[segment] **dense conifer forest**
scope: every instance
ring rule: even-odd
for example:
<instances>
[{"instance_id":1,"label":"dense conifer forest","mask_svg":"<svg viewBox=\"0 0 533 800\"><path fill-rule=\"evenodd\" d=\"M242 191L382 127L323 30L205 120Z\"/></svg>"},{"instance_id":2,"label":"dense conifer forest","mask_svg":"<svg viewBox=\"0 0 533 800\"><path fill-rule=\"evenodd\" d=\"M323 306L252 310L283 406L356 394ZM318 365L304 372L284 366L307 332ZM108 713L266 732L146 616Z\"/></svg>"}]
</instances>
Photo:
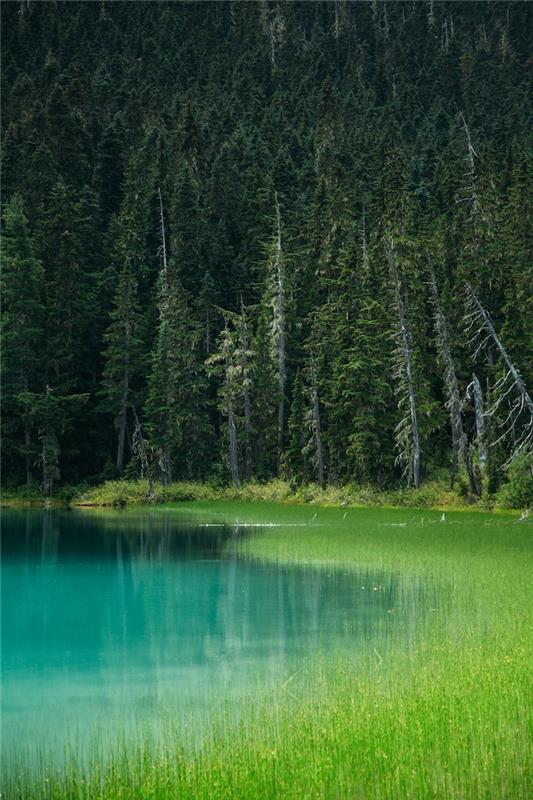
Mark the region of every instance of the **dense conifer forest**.
<instances>
[{"instance_id":1,"label":"dense conifer forest","mask_svg":"<svg viewBox=\"0 0 533 800\"><path fill-rule=\"evenodd\" d=\"M296 482L416 485L436 474L459 480L475 495L504 481L506 465L527 460L533 436L533 299L530 254L528 171L530 161L531 3L515 2L107 2L22 2L3 2L3 145L2 326L3 477L9 485L34 484L48 493L60 484L146 474L165 483L182 478L239 482L281 476Z\"/></svg>"}]
</instances>

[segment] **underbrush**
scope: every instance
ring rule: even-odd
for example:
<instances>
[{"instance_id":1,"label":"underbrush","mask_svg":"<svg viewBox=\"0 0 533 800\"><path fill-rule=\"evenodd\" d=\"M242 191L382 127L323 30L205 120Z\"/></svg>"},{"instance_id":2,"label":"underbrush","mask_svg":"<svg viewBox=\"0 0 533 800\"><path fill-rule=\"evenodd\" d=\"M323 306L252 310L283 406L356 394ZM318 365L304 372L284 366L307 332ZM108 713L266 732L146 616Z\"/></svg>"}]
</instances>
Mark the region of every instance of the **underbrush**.
<instances>
[{"instance_id":1,"label":"underbrush","mask_svg":"<svg viewBox=\"0 0 533 800\"><path fill-rule=\"evenodd\" d=\"M322 488L316 484L294 487L288 482L281 480L273 480L265 483L249 482L239 486L224 486L195 482L175 482L166 487L155 483L152 503L168 503L195 500L224 500L274 502L331 506L361 505L376 506L386 505L427 508L434 507L468 507L472 505L472 500L448 489L444 483L439 481L428 482L418 489L379 491L368 486L359 487L353 486L337 487L329 486ZM147 503L149 489L147 481L110 481L80 494L74 500L74 505L119 506Z\"/></svg>"},{"instance_id":2,"label":"underbrush","mask_svg":"<svg viewBox=\"0 0 533 800\"><path fill-rule=\"evenodd\" d=\"M271 502L328 506L387 506L421 508L452 509L478 508L484 510L495 508L526 508L533 503L533 475L530 468L521 464L510 470L506 481L494 496L477 498L469 494L460 481L457 489L452 490L445 479L428 480L418 488L377 489L369 485L321 486L313 483L297 486L280 479L263 482L251 481L238 486L195 481L180 481L165 486L154 482L151 499L147 480L110 480L94 487L61 487L49 501L35 488L22 488L3 491L2 504L6 506L61 505L116 507L151 503L160 504L197 500L203 501L222 500Z\"/></svg>"}]
</instances>

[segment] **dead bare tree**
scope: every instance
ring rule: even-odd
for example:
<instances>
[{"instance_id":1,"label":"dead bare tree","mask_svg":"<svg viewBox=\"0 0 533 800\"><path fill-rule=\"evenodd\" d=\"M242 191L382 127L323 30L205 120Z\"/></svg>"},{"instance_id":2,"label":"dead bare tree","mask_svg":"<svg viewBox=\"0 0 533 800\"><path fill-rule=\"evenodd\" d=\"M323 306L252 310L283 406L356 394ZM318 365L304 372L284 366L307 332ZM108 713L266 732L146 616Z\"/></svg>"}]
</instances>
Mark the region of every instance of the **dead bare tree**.
<instances>
[{"instance_id":1,"label":"dead bare tree","mask_svg":"<svg viewBox=\"0 0 533 800\"><path fill-rule=\"evenodd\" d=\"M224 319L224 325L219 338L219 349L206 360L206 364L209 370L221 376L222 384L219 391L220 409L225 415L227 420L228 440L228 453L230 469L233 485L240 485L238 454L236 411L237 396L240 390L240 368L236 361L236 351L235 332L229 328L228 322L234 315L221 309Z\"/></svg>"},{"instance_id":2,"label":"dead bare tree","mask_svg":"<svg viewBox=\"0 0 533 800\"><path fill-rule=\"evenodd\" d=\"M494 326L490 315L480 302L471 285L467 283L466 292L466 322L470 345L474 347L474 358L491 343L495 346L503 361L505 368L503 374L492 389L494 400L486 412L486 419L493 419L497 412L505 408L505 418L497 424L501 434L490 444L493 446L510 437L512 438L511 452L506 464L515 460L519 455L533 450L533 403L520 372L513 362Z\"/></svg>"},{"instance_id":3,"label":"dead bare tree","mask_svg":"<svg viewBox=\"0 0 533 800\"><path fill-rule=\"evenodd\" d=\"M335 37L337 52L338 50L338 42L340 34L340 22L339 17L338 0L334 0L334 39Z\"/></svg>"},{"instance_id":4,"label":"dead bare tree","mask_svg":"<svg viewBox=\"0 0 533 800\"><path fill-rule=\"evenodd\" d=\"M135 406L133 403L132 408L134 420L134 429L132 441L132 450L139 460L141 465L141 477L146 477L148 481L148 490L147 499L150 503L154 498L153 481L148 453L148 442L144 437Z\"/></svg>"},{"instance_id":5,"label":"dead bare tree","mask_svg":"<svg viewBox=\"0 0 533 800\"><path fill-rule=\"evenodd\" d=\"M234 377L234 368L232 356L232 342L228 328L227 319L225 319L224 354L224 360L225 376L227 417L228 427L229 452L230 468L233 482L236 487L240 485L238 462L237 433L236 429L234 403L233 389Z\"/></svg>"},{"instance_id":6,"label":"dead bare tree","mask_svg":"<svg viewBox=\"0 0 533 800\"><path fill-rule=\"evenodd\" d=\"M403 466L403 475L407 477L408 485L420 486L420 442L413 368L414 357L412 337L409 321L407 302L404 294L398 269L395 247L393 238L391 235L385 242L385 249L390 272L397 322L394 337L397 345L394 354L394 376L396 380L395 389L398 400L398 408L404 414L395 429L396 447L398 451L397 462Z\"/></svg>"},{"instance_id":7,"label":"dead bare tree","mask_svg":"<svg viewBox=\"0 0 533 800\"><path fill-rule=\"evenodd\" d=\"M241 315L218 307L224 319L224 326L218 340L219 347L205 362L209 372L220 376L221 384L219 391L219 408L227 420L228 442L228 456L233 485L240 485L238 429L242 430L243 425L242 416L244 412L245 451L246 455L246 478L251 475L251 401L250 397L251 379L251 362L252 352L248 346L248 337L245 310L241 300Z\"/></svg>"},{"instance_id":8,"label":"dead bare tree","mask_svg":"<svg viewBox=\"0 0 533 800\"><path fill-rule=\"evenodd\" d=\"M440 301L439 293L434 271L430 264L428 269L435 324L438 351L443 370L443 375L447 398L446 406L449 415L452 437L452 453L451 484L452 488L459 469L459 464L462 460L467 473L472 493L479 497L482 491L481 476L475 471L466 434L464 430L462 418L462 405L458 382L449 339L448 329Z\"/></svg>"},{"instance_id":9,"label":"dead bare tree","mask_svg":"<svg viewBox=\"0 0 533 800\"><path fill-rule=\"evenodd\" d=\"M475 165L475 159L477 156L471 141L470 132L463 114L460 114L465 133L467 148L466 160L468 165L467 175L469 182L468 190L470 195L465 199L470 202L471 210L470 221L476 221L479 213L479 204L477 190L477 181Z\"/></svg>"},{"instance_id":10,"label":"dead bare tree","mask_svg":"<svg viewBox=\"0 0 533 800\"><path fill-rule=\"evenodd\" d=\"M475 416L476 433L480 469L482 476L485 470L487 461L486 440L486 433L485 414L482 388L477 376L474 372L472 380L467 388L466 398L473 400Z\"/></svg>"},{"instance_id":11,"label":"dead bare tree","mask_svg":"<svg viewBox=\"0 0 533 800\"><path fill-rule=\"evenodd\" d=\"M320 411L318 389L316 367L314 353L311 353L310 358L311 392L311 399L312 403L311 412L311 423L316 459L317 474L318 484L322 487L324 483L324 462L321 432Z\"/></svg>"},{"instance_id":12,"label":"dead bare tree","mask_svg":"<svg viewBox=\"0 0 533 800\"><path fill-rule=\"evenodd\" d=\"M158 194L160 209L160 226L161 244L158 252L161 257L162 263L162 268L165 274L166 274L168 266L167 263L166 238L165 230L164 213L163 206L162 195L160 187L158 187Z\"/></svg>"},{"instance_id":13,"label":"dead bare tree","mask_svg":"<svg viewBox=\"0 0 533 800\"><path fill-rule=\"evenodd\" d=\"M252 354L250 347L248 327L246 311L241 294L240 335L240 349L242 353L242 359L243 379L242 383L244 411L245 445L245 475L246 479L250 479L252 472L252 406L251 402L252 372L250 363L250 359Z\"/></svg>"},{"instance_id":14,"label":"dead bare tree","mask_svg":"<svg viewBox=\"0 0 533 800\"><path fill-rule=\"evenodd\" d=\"M162 282L161 293L161 298L159 306L159 322L161 329L168 325L170 294L167 257L165 225L164 218L164 213L161 189L158 186L158 194L160 209L160 229L161 243L158 249L158 254L161 260L161 278ZM161 469L162 479L163 486L169 485L172 479L172 463L170 449L168 442L161 446L159 456L159 464ZM170 391L167 386L166 391Z\"/></svg>"},{"instance_id":15,"label":"dead bare tree","mask_svg":"<svg viewBox=\"0 0 533 800\"><path fill-rule=\"evenodd\" d=\"M124 334L124 360L122 372L122 389L120 407L115 422L118 432L118 440L116 464L117 472L121 475L123 468L126 438L128 409L130 394L130 360L132 333L132 321L130 317L124 320L123 332Z\"/></svg>"},{"instance_id":16,"label":"dead bare tree","mask_svg":"<svg viewBox=\"0 0 533 800\"><path fill-rule=\"evenodd\" d=\"M279 395L278 406L277 446L278 452L278 473L281 469L285 416L285 400L287 373L286 360L286 281L284 257L282 245L281 224L281 215L277 192L275 192L276 226L275 258L274 265L275 290L273 296L273 319L272 324L274 349L277 366L277 378Z\"/></svg>"},{"instance_id":17,"label":"dead bare tree","mask_svg":"<svg viewBox=\"0 0 533 800\"><path fill-rule=\"evenodd\" d=\"M268 38L271 64L274 70L277 68L277 53L279 48L283 44L285 28L285 22L281 10L278 5L270 5L266 0L262 0L259 4L260 23L264 33Z\"/></svg>"},{"instance_id":18,"label":"dead bare tree","mask_svg":"<svg viewBox=\"0 0 533 800\"><path fill-rule=\"evenodd\" d=\"M450 14L450 18L446 17L445 18L442 24L442 38L441 42L442 50L443 48L447 54L451 42L454 37L454 25L453 18Z\"/></svg>"},{"instance_id":19,"label":"dead bare tree","mask_svg":"<svg viewBox=\"0 0 533 800\"><path fill-rule=\"evenodd\" d=\"M360 237L362 260L362 265L365 271L368 271L369 267L368 244L367 240L366 223L366 210L363 204L362 213L362 219L360 233Z\"/></svg>"}]
</instances>

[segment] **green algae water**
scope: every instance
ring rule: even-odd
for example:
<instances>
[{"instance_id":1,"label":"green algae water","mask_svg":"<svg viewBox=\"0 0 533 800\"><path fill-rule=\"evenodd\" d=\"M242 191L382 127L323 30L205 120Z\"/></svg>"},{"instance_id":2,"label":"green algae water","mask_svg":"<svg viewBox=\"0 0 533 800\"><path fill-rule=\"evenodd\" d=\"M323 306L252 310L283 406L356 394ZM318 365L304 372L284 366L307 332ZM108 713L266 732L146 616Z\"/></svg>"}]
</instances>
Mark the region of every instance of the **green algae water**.
<instances>
[{"instance_id":1,"label":"green algae water","mask_svg":"<svg viewBox=\"0 0 533 800\"><path fill-rule=\"evenodd\" d=\"M3 621L2 632L3 688L2 719L4 767L50 760L58 764L68 756L83 760L95 741L108 755L116 740L149 730L155 733L169 721L188 720L190 741L200 737L211 713L223 707L236 717L243 698L264 697L314 659L348 658L354 667L367 652L382 654L391 635L401 636L409 648L424 620L449 603L432 581L411 576L408 583L393 571L307 566L266 562L241 554L245 540L281 530L298 536L316 524L316 515L307 509L283 525L267 521L240 524L233 513L221 520L200 507L192 514L173 512L109 512L11 511L3 513L2 594Z\"/></svg>"}]
</instances>

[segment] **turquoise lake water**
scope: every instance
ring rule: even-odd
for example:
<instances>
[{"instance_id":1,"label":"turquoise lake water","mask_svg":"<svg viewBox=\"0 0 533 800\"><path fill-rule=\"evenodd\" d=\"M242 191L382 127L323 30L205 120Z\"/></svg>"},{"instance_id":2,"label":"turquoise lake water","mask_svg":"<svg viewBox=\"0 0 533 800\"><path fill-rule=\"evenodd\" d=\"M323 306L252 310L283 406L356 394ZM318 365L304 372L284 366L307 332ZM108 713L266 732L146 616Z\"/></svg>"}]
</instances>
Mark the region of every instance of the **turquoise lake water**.
<instances>
[{"instance_id":1,"label":"turquoise lake water","mask_svg":"<svg viewBox=\"0 0 533 800\"><path fill-rule=\"evenodd\" d=\"M409 643L426 611L438 603L434 588L422 583L407 588L399 576L324 568L268 565L236 556L237 538L254 534L251 527L218 525L160 512L27 511L3 512L2 577L2 725L4 765L9 769L19 758L33 760L40 751L61 760L69 748L82 757L95 738L110 743L140 727L156 731L167 720L189 720L193 730L201 733L202 721L216 708L238 709L243 698L267 695L316 658L333 660L337 655L356 660L370 648L378 654L395 625Z\"/></svg>"}]
</instances>

